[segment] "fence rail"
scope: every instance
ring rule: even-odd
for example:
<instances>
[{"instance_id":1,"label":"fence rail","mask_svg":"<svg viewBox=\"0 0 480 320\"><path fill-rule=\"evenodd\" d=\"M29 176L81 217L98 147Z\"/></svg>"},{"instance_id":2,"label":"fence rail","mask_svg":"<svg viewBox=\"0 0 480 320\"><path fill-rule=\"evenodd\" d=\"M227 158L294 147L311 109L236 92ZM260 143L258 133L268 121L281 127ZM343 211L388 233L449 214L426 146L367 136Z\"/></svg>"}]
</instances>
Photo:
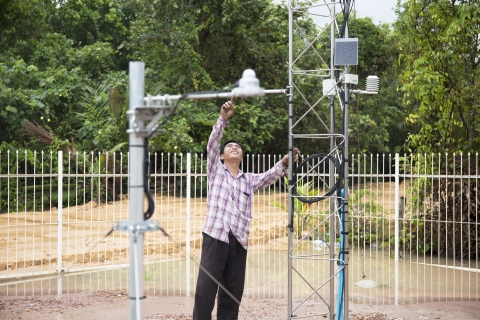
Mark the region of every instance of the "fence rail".
<instances>
[{"instance_id":1,"label":"fence rail","mask_svg":"<svg viewBox=\"0 0 480 320\"><path fill-rule=\"evenodd\" d=\"M354 155L349 158L350 230L351 257L349 263L350 299L363 303L398 303L460 299L479 300L480 270L478 259L480 250L479 167L478 155L396 155ZM39 276L53 277L61 270L68 271L63 281L63 291L80 291L101 288L111 290L125 289L128 285L129 242L127 234L115 232L105 238L115 222L129 219L128 208L128 154L87 153L76 154L0 151L0 290L14 295L35 291L52 293L59 288L48 287L51 280ZM144 235L145 290L150 293L191 295L196 282L206 202L207 184L203 154L151 154L150 186L156 207L153 220L161 224L173 239L151 232ZM246 295L256 298L284 297L287 293L287 219L288 187L283 179L273 185L255 193L246 284ZM295 219L295 231L298 238L308 233L317 225L308 243L298 247L299 254L307 252L323 255L328 232L325 218L329 213L328 200L298 207ZM247 155L242 168L247 172L262 172L281 159L281 155ZM317 261L306 261L298 266L315 276L328 271L328 267ZM293 284L300 297L305 284Z\"/></svg>"}]
</instances>

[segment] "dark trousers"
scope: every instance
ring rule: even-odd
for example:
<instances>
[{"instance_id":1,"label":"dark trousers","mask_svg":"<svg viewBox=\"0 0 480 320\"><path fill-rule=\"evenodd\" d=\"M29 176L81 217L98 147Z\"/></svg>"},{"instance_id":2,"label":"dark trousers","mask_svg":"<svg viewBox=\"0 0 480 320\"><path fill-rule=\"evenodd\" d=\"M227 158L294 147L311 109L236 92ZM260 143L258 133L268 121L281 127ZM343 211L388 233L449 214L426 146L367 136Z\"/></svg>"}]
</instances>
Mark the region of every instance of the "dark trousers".
<instances>
[{"instance_id":1,"label":"dark trousers","mask_svg":"<svg viewBox=\"0 0 480 320\"><path fill-rule=\"evenodd\" d=\"M243 294L245 278L247 251L236 239L233 235L229 235L229 244L215 239L204 233L203 234L203 242L200 265L214 278L218 281L240 302ZM234 300L215 283L200 267L196 288L193 315L193 320L208 320L212 319L212 313L215 302L215 297L218 290L217 311L217 320L233 320L238 319L239 304Z\"/></svg>"}]
</instances>

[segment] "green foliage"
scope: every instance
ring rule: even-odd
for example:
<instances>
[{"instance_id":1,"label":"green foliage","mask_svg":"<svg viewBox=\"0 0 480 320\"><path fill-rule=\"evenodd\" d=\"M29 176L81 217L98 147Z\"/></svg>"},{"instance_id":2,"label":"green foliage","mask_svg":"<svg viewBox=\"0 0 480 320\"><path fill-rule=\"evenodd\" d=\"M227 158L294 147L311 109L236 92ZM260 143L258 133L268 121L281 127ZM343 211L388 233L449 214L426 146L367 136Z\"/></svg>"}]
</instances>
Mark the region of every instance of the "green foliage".
<instances>
[{"instance_id":1,"label":"green foliage","mask_svg":"<svg viewBox=\"0 0 480 320\"><path fill-rule=\"evenodd\" d=\"M20 146L16 144L8 144L4 142L0 145L0 174L10 174L21 175L18 177L0 178L0 202L1 212L41 210L47 210L58 205L58 179L55 175L58 171L58 161L57 152L39 152L24 150L19 150ZM94 200L98 203L120 199L120 187L123 183L123 190L127 190L127 180L120 177L107 176L127 171L128 162L124 162L122 168L118 157L114 157L114 153L122 149L126 143L120 143L107 152L95 154L93 152L83 157L75 157L75 161L71 161L64 154L63 161L64 172L75 172L79 174L85 174L84 178L72 177L65 176L62 182L62 202L64 207ZM47 177L37 176L33 177L22 177L23 174L32 174L33 172L51 175ZM69 165L77 168L69 168ZM79 193L83 196L78 197Z\"/></svg>"},{"instance_id":2,"label":"green foliage","mask_svg":"<svg viewBox=\"0 0 480 320\"><path fill-rule=\"evenodd\" d=\"M85 166L90 174L96 178L91 179L90 183L85 182L83 192L89 195L91 200L95 200L97 204L118 199L120 195L119 192L122 181L120 177L114 178L106 176L102 177L101 175L125 172L127 168L121 168L117 160L116 164L114 154L123 148L126 142L118 144L107 152L100 152L96 155L92 153L90 158L85 158ZM115 184L117 188L113 190L114 183L112 182L115 178ZM129 187L124 184L124 191Z\"/></svg>"},{"instance_id":3,"label":"green foliage","mask_svg":"<svg viewBox=\"0 0 480 320\"><path fill-rule=\"evenodd\" d=\"M368 189L358 189L350 195L350 203L354 204L351 209L350 212L351 229L349 235L349 240L353 247L362 247L368 245L370 246L375 245L379 248L384 248L389 246L390 239L393 238L393 230L390 229L389 220L389 216L390 212L385 212L383 207L375 203L376 193Z\"/></svg>"},{"instance_id":4,"label":"green foliage","mask_svg":"<svg viewBox=\"0 0 480 320\"><path fill-rule=\"evenodd\" d=\"M404 102L407 114L407 120L410 124L409 147L412 152L476 152L480 144L479 123L479 101L478 90L480 75L478 65L478 35L480 31L480 8L476 2L425 1L405 2L395 25L400 52L399 60L403 67L401 89L404 94Z\"/></svg>"},{"instance_id":5,"label":"green foliage","mask_svg":"<svg viewBox=\"0 0 480 320\"><path fill-rule=\"evenodd\" d=\"M85 74L79 67L69 70L61 66L51 67L41 70L34 65L28 65L22 60L11 59L4 63L0 62L0 123L5 129L0 135L6 141L11 141L19 139L19 132L27 121L43 123L46 130L51 130L56 138L81 141L86 137L84 132L77 131L72 138L71 133L71 127L64 127L64 120L79 114L74 106L81 102L83 109L89 111L98 107L98 103L87 106L88 101L80 101L87 99L85 91L89 90L88 84L81 90L82 79L86 79ZM95 122L103 122L97 126L105 126L106 122L110 127L106 126L106 131L114 127L119 127L105 139L102 143L108 147L122 139L119 131L126 132L126 116L124 111L125 103L121 104L111 99L111 103L116 110L120 109L123 113L116 113L111 116L117 121L109 121L113 118L95 118ZM122 95L117 91L117 98ZM96 140L93 145L100 144ZM97 111L94 116L100 116ZM111 91L107 97L111 98ZM92 145L85 145L87 149ZM86 128L87 131L93 128Z\"/></svg>"},{"instance_id":6,"label":"green foliage","mask_svg":"<svg viewBox=\"0 0 480 320\"><path fill-rule=\"evenodd\" d=\"M44 35L50 31L49 19L55 11L55 1L21 0L23 1L13 0L4 0L1 2L0 19L0 57L3 55L19 59L20 57L27 61L31 54L35 52L35 44L41 42Z\"/></svg>"},{"instance_id":7,"label":"green foliage","mask_svg":"<svg viewBox=\"0 0 480 320\"><path fill-rule=\"evenodd\" d=\"M350 36L359 38L359 64L351 71L359 76L358 88L365 88L366 78L370 75L377 75L380 80L380 90L378 95L372 96L355 95L350 103L349 136L349 147L352 153L380 153L397 151L404 143L406 136L403 126L405 116L402 107L401 94L397 89L399 81L398 75L400 71L397 63L398 51L397 45L391 29L386 25L374 25L370 18L351 18L349 22L350 28Z\"/></svg>"},{"instance_id":8,"label":"green foliage","mask_svg":"<svg viewBox=\"0 0 480 320\"><path fill-rule=\"evenodd\" d=\"M16 143L10 143L2 142L0 145L0 175L12 174L19 176L14 178L1 178L0 181L0 207L2 213L15 211L17 212L29 210L42 210L57 205L58 195L58 183L57 178L27 177L21 176L25 174L34 172L34 168L40 163L42 158L44 160L42 171L47 174L51 173L52 168L57 168L58 164L56 157L52 157L50 153L45 154L40 152L30 151L23 149ZM64 190L71 188L72 186L65 185ZM65 200L66 194L63 195Z\"/></svg>"},{"instance_id":9,"label":"green foliage","mask_svg":"<svg viewBox=\"0 0 480 320\"><path fill-rule=\"evenodd\" d=\"M402 229L400 233L399 241L399 245L406 251L415 252L420 255L425 255L436 243L430 244L431 239L428 239L427 231L425 227L425 221L421 218L417 217L413 217L407 224L404 224Z\"/></svg>"},{"instance_id":10,"label":"green foliage","mask_svg":"<svg viewBox=\"0 0 480 320\"><path fill-rule=\"evenodd\" d=\"M161 150L165 152L182 152L203 153L206 149L207 141L213 126L220 114L216 112L206 112L201 110L217 107L207 103L200 107L193 102L186 102L181 104L173 115L163 120L160 125L161 130L157 136L151 139L150 149L155 150Z\"/></svg>"},{"instance_id":11,"label":"green foliage","mask_svg":"<svg viewBox=\"0 0 480 320\"><path fill-rule=\"evenodd\" d=\"M298 191L299 189L299 193L307 196L316 195L318 194L318 190L312 188L313 186L313 182L308 182L310 183L302 184L298 184L297 187ZM294 207L295 213L300 214L305 214L308 210L308 204L301 201L297 198L294 198ZM276 201L272 201L272 203L271 204L275 206L280 208L288 213L288 209L280 202ZM286 176L284 179L284 183L288 186L288 179Z\"/></svg>"},{"instance_id":12,"label":"green foliage","mask_svg":"<svg viewBox=\"0 0 480 320\"><path fill-rule=\"evenodd\" d=\"M187 157L184 153L171 153L150 153L151 173L161 174L166 173L174 173L175 176L168 175L166 176L157 176L155 179L151 178L149 182L151 193L166 194L173 196L182 197L187 197L187 185L188 181L186 174L188 170L187 163ZM206 197L208 187L207 178L199 174L206 174L206 157L201 158L198 154L193 154L191 158L191 165L190 169L191 177L190 184L191 182L190 197Z\"/></svg>"},{"instance_id":13,"label":"green foliage","mask_svg":"<svg viewBox=\"0 0 480 320\"><path fill-rule=\"evenodd\" d=\"M197 90L212 89L212 83L208 75L204 70L201 56L196 50L198 43L198 33L203 26L201 21L197 21L197 17L193 5L186 1L179 2L166 0L162 1L150 0L135 3L136 18L132 21L131 36L126 43L127 48L132 51L130 59L144 61L151 69L160 71L156 76L158 81L162 81L166 84L168 92L172 94L178 92L183 93Z\"/></svg>"},{"instance_id":14,"label":"green foliage","mask_svg":"<svg viewBox=\"0 0 480 320\"><path fill-rule=\"evenodd\" d=\"M130 58L145 61L148 67L157 71L152 80L164 83L163 92L172 94L223 88L236 82L246 68L253 68L265 87L283 88L286 84L287 71L285 61L288 51L287 20L280 19L282 15L286 17L286 11L281 14L281 7L262 1L223 1L195 2L161 1L163 6L159 7L157 1L146 1L135 5L138 18L132 25L132 36L126 44L130 50L135 51ZM286 125L286 105L284 100L277 97L267 97L261 100L249 99L236 101L237 112L226 132L225 136L234 136L243 142L248 152L260 152L268 148L274 152L280 149L274 141L280 137L286 139L287 135L277 135ZM176 112L162 127L165 132L152 140L152 146L155 150L188 152L193 151L204 151L211 129L219 115L219 106L224 102L216 100L204 102L182 102ZM257 20L258 24L250 23Z\"/></svg>"},{"instance_id":15,"label":"green foliage","mask_svg":"<svg viewBox=\"0 0 480 320\"><path fill-rule=\"evenodd\" d=\"M64 35L82 45L92 45L98 41L109 42L119 45L128 33L127 29L128 25L125 15L129 12L125 1L84 0L62 0L56 1L58 4L54 15L51 17L53 28L57 30L61 30Z\"/></svg>"},{"instance_id":16,"label":"green foliage","mask_svg":"<svg viewBox=\"0 0 480 320\"><path fill-rule=\"evenodd\" d=\"M72 79L73 75L62 69L43 71L39 70L36 66L27 64L22 60L9 59L7 62L0 62L0 125L5 129L2 134L2 138L6 141L16 140L17 133L21 128L26 120L40 121L42 117L46 122L55 123L60 112L61 107L66 105L69 100L69 83Z\"/></svg>"},{"instance_id":17,"label":"green foliage","mask_svg":"<svg viewBox=\"0 0 480 320\"><path fill-rule=\"evenodd\" d=\"M74 112L72 118L66 119L65 124L76 130L75 137L78 141L82 141L82 148L85 150L107 150L120 141L126 142L127 138L126 131L126 123L127 119L124 99L119 89L112 84L110 80L106 80L96 87L84 86L81 92L80 100L77 104L77 111ZM114 146L114 149L118 146Z\"/></svg>"},{"instance_id":18,"label":"green foliage","mask_svg":"<svg viewBox=\"0 0 480 320\"><path fill-rule=\"evenodd\" d=\"M412 162L406 165L406 172L429 174L457 174L456 166L468 168L469 164L456 159L455 164L439 164L437 156L431 158L431 154L476 153L480 144L479 121L478 115L480 110L478 91L480 82L478 37L480 24L480 8L476 2L468 1L449 1L445 0L433 1L422 0L403 2L399 11L399 18L394 26L400 52L399 59L402 81L400 88L404 95L404 107L409 130L408 145L410 152L417 154ZM415 232L416 239L411 239L409 249L421 252L429 251L440 255L465 254L475 258L475 253L464 251L457 243L468 243L469 238L476 239L477 235L468 231L460 233L447 225L423 225L423 221L467 221L471 219L468 210L455 210L456 204L467 208L472 199L460 193L443 193L459 182L449 179L434 181L423 179L414 179L411 184L413 214L419 220L408 226L406 237L412 237L407 232ZM441 240L437 245L430 240L441 236ZM477 249L479 245L473 243L467 247ZM473 210L475 217L477 212Z\"/></svg>"},{"instance_id":19,"label":"green foliage","mask_svg":"<svg viewBox=\"0 0 480 320\"><path fill-rule=\"evenodd\" d=\"M5 129L0 134L2 141L18 141L28 148L45 148L38 140L18 134L27 122L36 123L53 136L49 149L109 150L125 139L128 88L127 81L128 60L140 60L146 63L146 94L166 93L171 94L220 89L235 83L247 68L254 69L264 88L284 88L288 81L288 11L285 4L257 0L247 1L189 1L155 0L140 1L124 0L25 1L5 0L0 22L0 126ZM287 143L287 105L284 97L271 95L260 99L236 100L237 113L225 134L242 140L248 152L284 154ZM212 126L218 116L220 101L180 102L177 112L162 124L160 134L151 140L150 150L173 152L203 152ZM388 134L396 124L397 115L395 102L379 109L378 103L366 102L353 108L351 113L352 147L359 151L384 151L390 137L399 135ZM361 48L360 75L383 70L392 70L391 59L395 54L389 41L389 28L374 26L371 21L352 18L352 30L369 45ZM299 30L295 31L294 50L300 50L305 43L304 37L315 38L318 28L310 18L298 18ZM308 96L317 97L321 84L319 76L299 83ZM315 69L315 53L309 53L302 60L302 68ZM116 110L122 110L123 116L105 111L107 99L113 100L117 102ZM299 147L306 153L317 151L320 147L298 141ZM319 123L308 121L297 129L306 132L314 130ZM318 44L319 49L327 50L330 42L325 39ZM305 107L299 104L294 112L303 113ZM327 117L328 108L323 108L318 113ZM161 92L150 85L162 83ZM107 82L111 87L101 90ZM103 101L92 101L93 96Z\"/></svg>"},{"instance_id":20,"label":"green foliage","mask_svg":"<svg viewBox=\"0 0 480 320\"><path fill-rule=\"evenodd\" d=\"M55 184L47 184L23 187L19 192L21 200L26 199L26 202L22 201L19 203L19 207L17 211L39 211L48 210L57 206L59 200L58 181L51 181ZM62 184L62 201L63 207L67 207L69 203L80 204L74 200L76 200L75 195L75 191L77 187L75 184ZM11 199L15 203L15 199Z\"/></svg>"},{"instance_id":21,"label":"green foliage","mask_svg":"<svg viewBox=\"0 0 480 320\"><path fill-rule=\"evenodd\" d=\"M242 142L247 151L253 153L258 153L262 152L267 142L277 139L275 132L285 124L287 118L285 113L278 109L278 107L269 105L270 101L264 101L260 100L254 101L249 101L250 99L236 101L235 111L235 115L232 119L232 123L229 127L225 135L225 139L237 139ZM284 148L275 150L281 154L285 154ZM288 135L281 135L286 138ZM247 130L244 128L250 128Z\"/></svg>"},{"instance_id":22,"label":"green foliage","mask_svg":"<svg viewBox=\"0 0 480 320\"><path fill-rule=\"evenodd\" d=\"M401 241L404 247L409 250L421 253L428 252L442 256L454 258L476 258L480 245L472 239L478 239L478 230L474 228L458 228L455 222L462 221L477 221L479 217L479 212L474 203L472 190L476 190L478 182L474 179L456 179L455 177L463 175L467 172L474 172L476 164L467 157L465 158L460 155L447 156L443 157L438 154L419 154L411 156L409 162L402 160L402 167L405 173L410 174L415 178L410 179L408 191L412 218L408 225L404 226L407 230ZM422 176L434 176L443 177L438 179L422 178ZM437 223L443 221L448 223Z\"/></svg>"},{"instance_id":23,"label":"green foliage","mask_svg":"<svg viewBox=\"0 0 480 320\"><path fill-rule=\"evenodd\" d=\"M82 1L55 2L31 1L7 1L1 14L0 48L0 126L6 129L0 133L0 139L6 141L21 141L28 148L45 148L37 143L35 137L31 140L20 134L27 122L41 124L44 130L52 133L51 149L65 146L65 140L80 141L79 146L82 147L82 137L77 137L71 127L64 125L64 120L73 117L76 111L77 102L80 101L83 88L95 86L104 79L114 81L118 76L118 71L111 71L118 68L118 54L113 39L124 41L115 35L121 30L125 36L126 27L118 29L121 19L113 18L113 7L120 16L123 11L119 9L120 2L109 2L99 1L85 2L82 11L76 12L76 18L86 21L81 29L76 29L78 35L94 28L104 36L97 37L95 41L82 43L80 38L68 33L78 25L71 15L66 14L65 10L73 7ZM86 7L100 10L100 6L108 7L108 13L96 14L98 24L86 17L93 14L86 14ZM108 139L103 144L107 145L107 150L123 139L117 137L112 139L107 135ZM115 26L107 27L107 21ZM121 89L125 92L126 86Z\"/></svg>"}]
</instances>

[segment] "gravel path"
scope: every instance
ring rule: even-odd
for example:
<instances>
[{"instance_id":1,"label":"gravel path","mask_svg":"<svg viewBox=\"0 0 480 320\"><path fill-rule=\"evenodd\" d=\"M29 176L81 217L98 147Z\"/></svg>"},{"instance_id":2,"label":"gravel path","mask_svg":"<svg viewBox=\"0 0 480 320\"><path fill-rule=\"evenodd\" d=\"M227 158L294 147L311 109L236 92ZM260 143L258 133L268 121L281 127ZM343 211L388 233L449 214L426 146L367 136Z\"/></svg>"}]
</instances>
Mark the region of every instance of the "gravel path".
<instances>
[{"instance_id":1,"label":"gravel path","mask_svg":"<svg viewBox=\"0 0 480 320\"><path fill-rule=\"evenodd\" d=\"M0 296L0 319L11 320L17 319L28 320L66 320L95 319L108 320L129 319L129 301L126 292L112 292L96 291L56 296L24 297ZM353 303L349 304L349 319L360 320L414 320L418 319L465 320L475 320L480 319L480 303L476 301L446 301L417 304L403 305L361 305ZM193 297L149 296L144 300L143 309L144 319L152 319L190 320L193 307ZM243 299L240 311L240 319L253 320L267 320L287 319L287 300L277 299ZM307 311L311 310L310 314L318 313L321 305L314 303L306 305ZM327 316L319 316L314 319L327 319Z\"/></svg>"}]
</instances>

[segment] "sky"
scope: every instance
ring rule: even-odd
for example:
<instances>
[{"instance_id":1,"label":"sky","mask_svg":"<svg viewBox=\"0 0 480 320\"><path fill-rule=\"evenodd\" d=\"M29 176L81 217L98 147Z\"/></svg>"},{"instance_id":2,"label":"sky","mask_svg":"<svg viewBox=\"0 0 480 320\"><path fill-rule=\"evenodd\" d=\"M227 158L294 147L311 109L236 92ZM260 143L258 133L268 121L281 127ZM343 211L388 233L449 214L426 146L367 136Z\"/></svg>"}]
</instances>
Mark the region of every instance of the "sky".
<instances>
[{"instance_id":1,"label":"sky","mask_svg":"<svg viewBox=\"0 0 480 320\"><path fill-rule=\"evenodd\" d=\"M371 17L374 23L377 24L381 22L392 23L395 21L396 17L394 10L397 4L397 0L355 0L354 5L358 17Z\"/></svg>"},{"instance_id":2,"label":"sky","mask_svg":"<svg viewBox=\"0 0 480 320\"><path fill-rule=\"evenodd\" d=\"M394 11L394 9L397 3L397 0L354 0L354 9L357 13L357 17L363 18L364 17L371 17L374 23L377 24L385 22L388 23L393 23L396 18ZM320 25L323 25L327 22L321 18L314 16L311 17ZM273 1L279 3L283 2L287 3L287 0L275 0ZM317 1L316 4L320 4L325 3L322 1ZM338 4L336 10L340 10Z\"/></svg>"}]
</instances>

